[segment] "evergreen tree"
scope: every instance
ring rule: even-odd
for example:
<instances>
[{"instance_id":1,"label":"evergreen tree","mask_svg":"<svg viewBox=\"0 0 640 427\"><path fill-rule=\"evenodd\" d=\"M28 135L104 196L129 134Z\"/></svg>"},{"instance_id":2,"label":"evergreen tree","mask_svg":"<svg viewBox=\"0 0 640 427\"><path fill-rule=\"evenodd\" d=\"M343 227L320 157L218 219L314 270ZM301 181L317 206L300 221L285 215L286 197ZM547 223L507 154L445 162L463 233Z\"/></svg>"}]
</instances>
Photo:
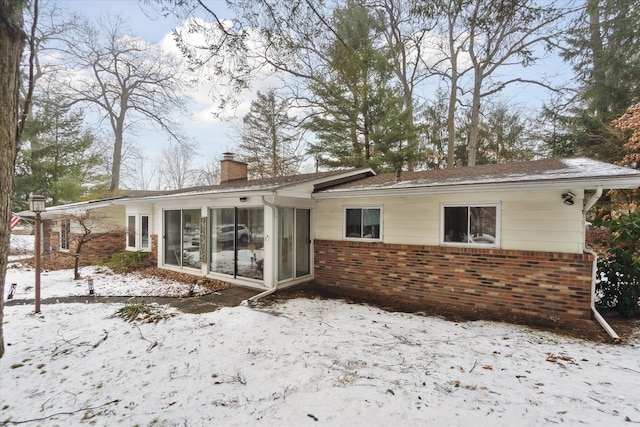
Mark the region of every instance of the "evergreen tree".
<instances>
[{"instance_id":1,"label":"evergreen tree","mask_svg":"<svg viewBox=\"0 0 640 427\"><path fill-rule=\"evenodd\" d=\"M72 111L57 100L49 100L35 103L33 120L27 122L23 135L25 146L19 154L16 166L16 180L14 196L14 203L17 210L28 209L27 197L30 192L46 195L52 205L80 200L101 177L94 172L100 160L99 155L91 150L94 138L91 133L82 129L83 116L81 112Z\"/></svg>"},{"instance_id":2,"label":"evergreen tree","mask_svg":"<svg viewBox=\"0 0 640 427\"><path fill-rule=\"evenodd\" d=\"M568 151L609 161L620 161L624 155L624 140L611 126L611 121L622 115L628 106L640 101L640 17L640 9L634 0L587 0L585 9L569 32L566 47L563 51L563 57L571 63L579 83L579 103L569 111L558 117L558 122L565 127L564 134L556 134L551 141L555 147L564 147L564 151Z\"/></svg>"},{"instance_id":3,"label":"evergreen tree","mask_svg":"<svg viewBox=\"0 0 640 427\"><path fill-rule=\"evenodd\" d=\"M290 175L297 173L304 158L300 151L301 136L296 127L296 120L288 115L290 107L286 102L277 100L276 91L272 89L265 94L258 92L256 100L252 101L249 113L243 117L242 124L237 130L241 140L239 146L241 158L248 163L248 174L255 178L263 178Z\"/></svg>"},{"instance_id":4,"label":"evergreen tree","mask_svg":"<svg viewBox=\"0 0 640 427\"><path fill-rule=\"evenodd\" d=\"M413 135L407 130L407 114L411 113L404 109L404 100L392 83L393 68L389 60L389 51L382 43L383 28L386 24L381 14L376 14L350 0L345 7L335 11L332 26L335 30L335 37L327 47L328 65L324 80L318 80L310 85L315 98L316 112L307 127L316 133L317 142L311 144L310 153L314 154L320 164L332 167L363 167L368 166L380 171L386 171L401 168L417 157L415 144L407 143Z\"/></svg>"}]
</instances>

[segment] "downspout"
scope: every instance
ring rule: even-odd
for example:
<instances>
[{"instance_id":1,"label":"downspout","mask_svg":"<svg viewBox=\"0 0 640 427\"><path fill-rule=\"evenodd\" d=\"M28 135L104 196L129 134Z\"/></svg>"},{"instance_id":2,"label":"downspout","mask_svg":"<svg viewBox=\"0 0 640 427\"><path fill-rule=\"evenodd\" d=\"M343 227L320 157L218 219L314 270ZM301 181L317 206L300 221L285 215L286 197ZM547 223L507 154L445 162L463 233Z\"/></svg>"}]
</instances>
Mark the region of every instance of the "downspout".
<instances>
[{"instance_id":1,"label":"downspout","mask_svg":"<svg viewBox=\"0 0 640 427\"><path fill-rule=\"evenodd\" d=\"M254 305L258 300L275 292L279 289L278 286L277 275L276 275L273 287L263 292L253 296L242 302L243 306L245 303L250 306ZM263 195L262 200L264 204L272 209L274 214L274 223L276 223L278 208L278 206L267 201ZM274 272L276 271L273 267L270 271ZM275 242L275 237L273 237L273 238ZM274 260L271 261L274 263Z\"/></svg>"},{"instance_id":2,"label":"downspout","mask_svg":"<svg viewBox=\"0 0 640 427\"><path fill-rule=\"evenodd\" d=\"M598 256L596 252L586 246L586 233L587 213L596 203L600 198L603 191L602 187L598 186L595 193L586 204L583 210L583 228L584 226L583 244L584 252L593 256L594 258L592 269L591 300L591 310L595 319L603 328L615 343L622 341L618 335L597 310L595 306L596 279L597 275L597 264Z\"/></svg>"}]
</instances>

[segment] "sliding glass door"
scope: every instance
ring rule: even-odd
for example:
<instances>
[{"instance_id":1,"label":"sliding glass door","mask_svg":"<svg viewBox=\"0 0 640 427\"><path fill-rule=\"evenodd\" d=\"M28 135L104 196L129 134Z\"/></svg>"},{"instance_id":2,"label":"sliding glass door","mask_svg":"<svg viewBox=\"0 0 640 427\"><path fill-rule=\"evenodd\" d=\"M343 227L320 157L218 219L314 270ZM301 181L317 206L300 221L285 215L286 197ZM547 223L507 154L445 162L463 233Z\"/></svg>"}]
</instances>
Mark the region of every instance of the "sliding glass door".
<instances>
[{"instance_id":1,"label":"sliding glass door","mask_svg":"<svg viewBox=\"0 0 640 427\"><path fill-rule=\"evenodd\" d=\"M199 252L199 235L200 209L191 209L189 210L165 210L164 215L164 264L199 269L201 268Z\"/></svg>"},{"instance_id":2,"label":"sliding glass door","mask_svg":"<svg viewBox=\"0 0 640 427\"><path fill-rule=\"evenodd\" d=\"M278 235L278 281L297 278L311 274L311 258L310 209L285 208L279 208Z\"/></svg>"},{"instance_id":3,"label":"sliding glass door","mask_svg":"<svg viewBox=\"0 0 640 427\"><path fill-rule=\"evenodd\" d=\"M210 209L210 271L230 275L236 277L242 277L263 280L264 254L264 210L261 206L254 208L220 208Z\"/></svg>"}]
</instances>

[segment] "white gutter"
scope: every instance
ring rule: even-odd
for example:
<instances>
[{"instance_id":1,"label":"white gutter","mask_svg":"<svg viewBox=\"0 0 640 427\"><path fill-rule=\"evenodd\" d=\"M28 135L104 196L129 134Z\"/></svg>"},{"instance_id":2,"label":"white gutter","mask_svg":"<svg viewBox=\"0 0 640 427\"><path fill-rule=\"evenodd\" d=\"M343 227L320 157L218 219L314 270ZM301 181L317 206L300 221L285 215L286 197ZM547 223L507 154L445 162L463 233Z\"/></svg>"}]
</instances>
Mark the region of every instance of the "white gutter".
<instances>
[{"instance_id":1,"label":"white gutter","mask_svg":"<svg viewBox=\"0 0 640 427\"><path fill-rule=\"evenodd\" d=\"M257 302L258 300L275 292L279 289L278 287L277 274L275 276L274 284L272 288L253 296L242 302L242 305L247 305L251 306ZM264 204L272 209L274 214L274 223L277 224L277 218L278 206L274 204L267 201L263 195L262 200ZM276 257L272 255L272 264L273 264L271 269L272 273L276 271L275 267L275 261ZM276 241L275 236L273 239L274 243ZM275 250L274 253L275 256Z\"/></svg>"},{"instance_id":2,"label":"white gutter","mask_svg":"<svg viewBox=\"0 0 640 427\"><path fill-rule=\"evenodd\" d=\"M588 212L601 197L603 190L602 186L598 186L595 193L586 204L583 210L583 221L585 229L583 242L584 252L592 255L594 258L592 269L591 300L591 309L595 319L603 328L615 343L622 341L618 335L597 310L595 306L596 279L597 275L597 264L598 256L596 252L586 246L586 217Z\"/></svg>"},{"instance_id":3,"label":"white gutter","mask_svg":"<svg viewBox=\"0 0 640 427\"><path fill-rule=\"evenodd\" d=\"M640 175L635 176L616 177L596 177L574 178L517 180L511 181L507 178L497 181L465 181L421 184L420 180L412 181L402 181L398 184L390 183L367 187L359 187L355 186L344 189L327 190L315 193L311 196L316 199L337 199L379 196L421 195L467 193L477 191L513 191L524 190L529 191L564 190L568 188L583 189L591 189L596 183L599 187L611 189L623 189L637 187L640 183Z\"/></svg>"}]
</instances>

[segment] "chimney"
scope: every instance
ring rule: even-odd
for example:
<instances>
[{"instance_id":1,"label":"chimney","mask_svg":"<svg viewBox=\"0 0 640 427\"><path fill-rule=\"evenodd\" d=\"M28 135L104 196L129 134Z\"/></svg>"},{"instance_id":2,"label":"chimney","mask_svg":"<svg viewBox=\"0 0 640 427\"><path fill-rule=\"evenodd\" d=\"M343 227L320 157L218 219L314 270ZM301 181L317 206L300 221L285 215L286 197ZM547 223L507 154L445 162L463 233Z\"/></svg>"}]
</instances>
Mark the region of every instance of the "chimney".
<instances>
[{"instance_id":1,"label":"chimney","mask_svg":"<svg viewBox=\"0 0 640 427\"><path fill-rule=\"evenodd\" d=\"M225 152L221 161L221 171L220 169L221 184L229 182L239 181L243 180L247 180L247 164L243 162L238 161L234 159L235 154L230 152Z\"/></svg>"}]
</instances>

